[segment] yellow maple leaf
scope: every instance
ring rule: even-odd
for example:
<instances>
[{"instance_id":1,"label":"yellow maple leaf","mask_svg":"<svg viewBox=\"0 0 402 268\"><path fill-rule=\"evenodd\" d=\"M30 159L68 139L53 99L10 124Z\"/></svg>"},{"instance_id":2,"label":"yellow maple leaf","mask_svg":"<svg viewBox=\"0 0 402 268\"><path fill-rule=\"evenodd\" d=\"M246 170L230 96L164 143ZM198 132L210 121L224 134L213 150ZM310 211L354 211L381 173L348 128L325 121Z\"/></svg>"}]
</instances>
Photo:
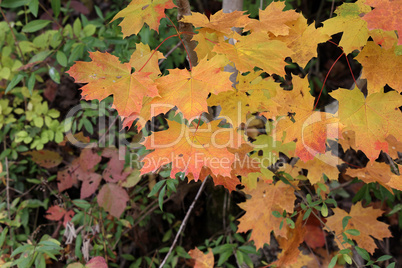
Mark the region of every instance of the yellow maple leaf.
<instances>
[{"instance_id":1,"label":"yellow maple leaf","mask_svg":"<svg viewBox=\"0 0 402 268\"><path fill-rule=\"evenodd\" d=\"M260 32L254 32L247 36L236 36L237 41L234 45L223 42L216 44L213 51L219 54L223 54L234 63L237 69L241 72L245 72L252 71L255 66L262 68L266 72L270 74L274 73L279 75L284 76L285 72L284 68L286 64L285 59L288 56L292 55L293 53L283 42L276 40L270 40L266 33Z\"/></svg>"},{"instance_id":2,"label":"yellow maple leaf","mask_svg":"<svg viewBox=\"0 0 402 268\"><path fill-rule=\"evenodd\" d=\"M377 92L381 92L386 84L398 91L402 91L402 76L394 70L402 70L402 55L395 55L395 46L389 49L383 48L373 42L367 42L367 44L355 58L362 66L362 78L367 79L367 87L370 93Z\"/></svg>"},{"instance_id":3,"label":"yellow maple leaf","mask_svg":"<svg viewBox=\"0 0 402 268\"><path fill-rule=\"evenodd\" d=\"M371 7L365 4L364 0L360 0L354 3L345 3L338 7L335 12L337 15L336 17L329 19L323 22L323 32L331 36L332 35L340 32L344 32L343 33L341 40L339 44L343 49L346 54L348 54L355 50L360 50L367 42L368 36L367 22L362 19L359 15L367 13L371 11Z\"/></svg>"},{"instance_id":4,"label":"yellow maple leaf","mask_svg":"<svg viewBox=\"0 0 402 268\"><path fill-rule=\"evenodd\" d=\"M400 129L402 129L402 115L398 108L402 102L402 96L394 91L383 93L372 93L365 98L362 92L357 87L353 90L339 89L329 94L339 101L339 117L340 121L345 127L344 131L354 131L359 138L354 139L355 150L362 150L372 162L377 158L380 151L387 151L388 148L386 138L390 135L396 137L400 137Z\"/></svg>"},{"instance_id":5,"label":"yellow maple leaf","mask_svg":"<svg viewBox=\"0 0 402 268\"><path fill-rule=\"evenodd\" d=\"M158 32L160 21L165 16L164 9L170 9L177 6L170 0L133 0L128 6L119 12L114 17L111 22L119 18L124 18L122 22L118 25L122 27L123 36L126 37L139 32L145 23L152 29Z\"/></svg>"},{"instance_id":6,"label":"yellow maple leaf","mask_svg":"<svg viewBox=\"0 0 402 268\"><path fill-rule=\"evenodd\" d=\"M269 32L276 36L281 35L287 35L291 27L289 23L294 21L300 17L301 15L293 10L283 11L285 7L285 2L271 2L266 8L265 10L259 10L259 20L251 20L245 27L245 31L251 30L252 32L256 31Z\"/></svg>"},{"instance_id":7,"label":"yellow maple leaf","mask_svg":"<svg viewBox=\"0 0 402 268\"><path fill-rule=\"evenodd\" d=\"M229 91L233 89L229 79L230 73L220 70L227 64L227 60L222 56L217 55L210 60L204 59L195 67L190 71L182 69L177 69L169 70L169 74L156 80L160 96L151 100L147 105L152 109L151 116L157 115L160 113L164 113L176 106L186 119L193 119L198 116L207 111L207 98L210 93L217 94L224 91Z\"/></svg>"}]
</instances>

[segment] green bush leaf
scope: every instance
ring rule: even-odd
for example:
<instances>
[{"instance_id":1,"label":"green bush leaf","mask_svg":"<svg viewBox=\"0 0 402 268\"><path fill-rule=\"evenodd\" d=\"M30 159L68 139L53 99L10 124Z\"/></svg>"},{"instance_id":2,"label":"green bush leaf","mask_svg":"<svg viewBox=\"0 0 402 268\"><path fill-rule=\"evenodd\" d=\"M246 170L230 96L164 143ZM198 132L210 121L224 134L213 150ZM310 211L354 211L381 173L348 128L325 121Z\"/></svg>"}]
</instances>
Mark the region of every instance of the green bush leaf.
<instances>
[{"instance_id":1,"label":"green bush leaf","mask_svg":"<svg viewBox=\"0 0 402 268\"><path fill-rule=\"evenodd\" d=\"M22 29L23 32L32 33L42 29L52 22L48 20L34 20L25 25Z\"/></svg>"}]
</instances>

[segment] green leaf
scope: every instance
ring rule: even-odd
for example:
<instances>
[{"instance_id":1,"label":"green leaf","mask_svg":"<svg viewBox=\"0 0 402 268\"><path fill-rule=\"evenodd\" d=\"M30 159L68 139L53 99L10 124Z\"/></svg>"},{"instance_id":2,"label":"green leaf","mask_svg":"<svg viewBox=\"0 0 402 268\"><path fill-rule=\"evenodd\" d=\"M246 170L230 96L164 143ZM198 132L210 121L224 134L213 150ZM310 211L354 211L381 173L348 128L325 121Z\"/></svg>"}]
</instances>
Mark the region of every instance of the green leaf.
<instances>
[{"instance_id":1,"label":"green leaf","mask_svg":"<svg viewBox=\"0 0 402 268\"><path fill-rule=\"evenodd\" d=\"M28 5L30 1L31 0L3 0L0 6L4 8L13 8L20 7L24 5Z\"/></svg>"},{"instance_id":2,"label":"green leaf","mask_svg":"<svg viewBox=\"0 0 402 268\"><path fill-rule=\"evenodd\" d=\"M38 14L39 4L39 0L31 0L29 3L29 9L32 14L33 14L36 18Z\"/></svg>"},{"instance_id":3,"label":"green leaf","mask_svg":"<svg viewBox=\"0 0 402 268\"><path fill-rule=\"evenodd\" d=\"M85 26L83 30L83 32L86 37L91 36L94 34L95 34L96 30L96 26L92 24L89 24Z\"/></svg>"},{"instance_id":4,"label":"green leaf","mask_svg":"<svg viewBox=\"0 0 402 268\"><path fill-rule=\"evenodd\" d=\"M14 88L24 77L22 74L19 74L13 77L13 78L7 87L5 91L6 94Z\"/></svg>"},{"instance_id":5,"label":"green leaf","mask_svg":"<svg viewBox=\"0 0 402 268\"><path fill-rule=\"evenodd\" d=\"M67 59L66 55L63 52L59 50L60 51L57 51L56 55L56 59L59 64L64 67L67 67Z\"/></svg>"},{"instance_id":6,"label":"green leaf","mask_svg":"<svg viewBox=\"0 0 402 268\"><path fill-rule=\"evenodd\" d=\"M325 217L329 216L328 215L328 209L326 204L324 202L321 208L321 214Z\"/></svg>"},{"instance_id":7,"label":"green leaf","mask_svg":"<svg viewBox=\"0 0 402 268\"><path fill-rule=\"evenodd\" d=\"M342 220L342 228L345 229L348 224L349 220L353 217L349 216L345 216Z\"/></svg>"},{"instance_id":8,"label":"green leaf","mask_svg":"<svg viewBox=\"0 0 402 268\"><path fill-rule=\"evenodd\" d=\"M371 258L370 257L369 253L364 249L357 246L355 248L356 251L364 260L369 261L370 261Z\"/></svg>"},{"instance_id":9,"label":"green leaf","mask_svg":"<svg viewBox=\"0 0 402 268\"><path fill-rule=\"evenodd\" d=\"M3 244L7 235L8 231L8 227L5 227L1 233L0 236L0 248L4 247L3 246Z\"/></svg>"},{"instance_id":10,"label":"green leaf","mask_svg":"<svg viewBox=\"0 0 402 268\"><path fill-rule=\"evenodd\" d=\"M277 211L272 211L272 215L277 218L281 218L283 216Z\"/></svg>"},{"instance_id":11,"label":"green leaf","mask_svg":"<svg viewBox=\"0 0 402 268\"><path fill-rule=\"evenodd\" d=\"M163 211L163 203L166 189L166 185L164 186L163 186L159 194L158 199L159 206L162 211Z\"/></svg>"},{"instance_id":12,"label":"green leaf","mask_svg":"<svg viewBox=\"0 0 402 268\"><path fill-rule=\"evenodd\" d=\"M345 231L345 233L355 236L356 236L360 235L360 231L359 231L355 229L349 229Z\"/></svg>"},{"instance_id":13,"label":"green leaf","mask_svg":"<svg viewBox=\"0 0 402 268\"><path fill-rule=\"evenodd\" d=\"M35 20L33 21L32 21L27 24L22 28L22 32L32 33L42 29L52 22L48 20Z\"/></svg>"},{"instance_id":14,"label":"green leaf","mask_svg":"<svg viewBox=\"0 0 402 268\"><path fill-rule=\"evenodd\" d=\"M33 74L32 72L28 80L27 85L30 95L32 95L36 80L34 72Z\"/></svg>"},{"instance_id":15,"label":"green leaf","mask_svg":"<svg viewBox=\"0 0 402 268\"><path fill-rule=\"evenodd\" d=\"M60 73L55 69L57 68L51 67L49 69L49 75L53 81L57 83L58 84L60 84Z\"/></svg>"},{"instance_id":16,"label":"green leaf","mask_svg":"<svg viewBox=\"0 0 402 268\"><path fill-rule=\"evenodd\" d=\"M42 51L36 54L30 59L28 63L42 62L44 60L52 53L52 51L46 50L44 51Z\"/></svg>"},{"instance_id":17,"label":"green leaf","mask_svg":"<svg viewBox=\"0 0 402 268\"><path fill-rule=\"evenodd\" d=\"M391 255L384 255L380 257L376 260L379 262L388 260L394 257L390 256Z\"/></svg>"},{"instance_id":18,"label":"green leaf","mask_svg":"<svg viewBox=\"0 0 402 268\"><path fill-rule=\"evenodd\" d=\"M338 257L338 255L337 255L333 257L330 262L328 266L328 268L332 268L336 265Z\"/></svg>"},{"instance_id":19,"label":"green leaf","mask_svg":"<svg viewBox=\"0 0 402 268\"><path fill-rule=\"evenodd\" d=\"M82 26L81 22L79 18L78 18L74 21L73 26L73 32L76 37L79 37L82 30Z\"/></svg>"},{"instance_id":20,"label":"green leaf","mask_svg":"<svg viewBox=\"0 0 402 268\"><path fill-rule=\"evenodd\" d=\"M310 215L312 211L312 208L308 208L308 209L304 215L303 218L303 220L306 220Z\"/></svg>"},{"instance_id":21,"label":"green leaf","mask_svg":"<svg viewBox=\"0 0 402 268\"><path fill-rule=\"evenodd\" d=\"M150 197L155 195L161 188L164 184L165 184L166 180L162 180L158 182L157 182L153 187L151 191L148 195L147 197Z\"/></svg>"},{"instance_id":22,"label":"green leaf","mask_svg":"<svg viewBox=\"0 0 402 268\"><path fill-rule=\"evenodd\" d=\"M391 263L385 268L395 268L396 263L394 262L392 263Z\"/></svg>"},{"instance_id":23,"label":"green leaf","mask_svg":"<svg viewBox=\"0 0 402 268\"><path fill-rule=\"evenodd\" d=\"M349 264L352 264L352 261L350 256L346 254L343 254L342 256L345 261Z\"/></svg>"},{"instance_id":24,"label":"green leaf","mask_svg":"<svg viewBox=\"0 0 402 268\"><path fill-rule=\"evenodd\" d=\"M61 4L60 0L51 0L51 5L53 12L53 13L56 19L59 16L60 12Z\"/></svg>"}]
</instances>

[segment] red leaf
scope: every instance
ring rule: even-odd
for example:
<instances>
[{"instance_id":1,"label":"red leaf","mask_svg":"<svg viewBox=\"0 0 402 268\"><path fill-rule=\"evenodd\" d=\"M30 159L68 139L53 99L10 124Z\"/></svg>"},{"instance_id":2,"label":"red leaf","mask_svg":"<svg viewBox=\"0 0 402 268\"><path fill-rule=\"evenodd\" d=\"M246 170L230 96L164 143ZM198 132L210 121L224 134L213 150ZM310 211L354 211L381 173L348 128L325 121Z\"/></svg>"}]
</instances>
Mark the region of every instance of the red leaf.
<instances>
[{"instance_id":1,"label":"red leaf","mask_svg":"<svg viewBox=\"0 0 402 268\"><path fill-rule=\"evenodd\" d=\"M57 205L53 206L52 206L45 212L48 213L45 217L46 218L50 220L58 221L62 219L66 212L66 210L65 209L60 207Z\"/></svg>"},{"instance_id":2,"label":"red leaf","mask_svg":"<svg viewBox=\"0 0 402 268\"><path fill-rule=\"evenodd\" d=\"M91 173L87 178L83 180L83 182L81 186L81 193L80 198L83 199L84 199L92 195L97 190L102 178L100 174L95 173Z\"/></svg>"},{"instance_id":3,"label":"red leaf","mask_svg":"<svg viewBox=\"0 0 402 268\"><path fill-rule=\"evenodd\" d=\"M89 268L108 268L108 266L104 258L99 256L92 258L85 266Z\"/></svg>"},{"instance_id":4,"label":"red leaf","mask_svg":"<svg viewBox=\"0 0 402 268\"><path fill-rule=\"evenodd\" d=\"M124 211L126 207L126 203L129 199L127 192L122 188L116 184L108 183L103 186L98 195L98 199L97 200L98 204L111 214L113 216L119 218Z\"/></svg>"}]
</instances>

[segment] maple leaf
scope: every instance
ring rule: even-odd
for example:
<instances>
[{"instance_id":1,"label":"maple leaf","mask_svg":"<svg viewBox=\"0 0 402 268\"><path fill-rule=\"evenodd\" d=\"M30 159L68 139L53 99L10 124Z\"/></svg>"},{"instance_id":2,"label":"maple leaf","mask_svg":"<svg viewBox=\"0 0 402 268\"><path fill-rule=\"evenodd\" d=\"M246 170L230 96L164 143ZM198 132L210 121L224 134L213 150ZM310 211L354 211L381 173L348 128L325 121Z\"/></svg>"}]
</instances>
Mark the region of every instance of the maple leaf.
<instances>
[{"instance_id":1,"label":"maple leaf","mask_svg":"<svg viewBox=\"0 0 402 268\"><path fill-rule=\"evenodd\" d=\"M290 27L287 23L294 21L299 18L300 14L295 12L294 10L282 11L285 7L285 2L272 2L263 10L259 10L259 20L252 20L246 25L245 30L257 31L270 32L276 36L281 35L288 35Z\"/></svg>"},{"instance_id":2,"label":"maple leaf","mask_svg":"<svg viewBox=\"0 0 402 268\"><path fill-rule=\"evenodd\" d=\"M123 36L126 37L139 32L145 23L152 29L158 32L158 29L160 24L160 20L165 17L165 9L170 9L176 7L172 0L133 0L126 8L117 13L111 22L119 18L123 18L122 22L118 25L122 27Z\"/></svg>"},{"instance_id":3,"label":"maple leaf","mask_svg":"<svg viewBox=\"0 0 402 268\"><path fill-rule=\"evenodd\" d=\"M369 165L364 168L356 169L347 169L346 175L353 177L357 177L361 180L367 183L377 182L386 188L393 194L391 187L396 188L394 189L402 190L401 185L399 185L392 183L401 179L401 176L395 175L397 174L392 173L389 165L385 163L373 162L372 165Z\"/></svg>"},{"instance_id":4,"label":"maple leaf","mask_svg":"<svg viewBox=\"0 0 402 268\"><path fill-rule=\"evenodd\" d=\"M32 161L33 161L39 165L48 169L58 166L62 161L63 159L60 155L59 153L44 149L46 150L32 151L22 153L22 155L28 155L32 156Z\"/></svg>"},{"instance_id":5,"label":"maple leaf","mask_svg":"<svg viewBox=\"0 0 402 268\"><path fill-rule=\"evenodd\" d=\"M362 78L367 79L367 86L369 93L378 92L382 92L384 86L387 84L394 89L398 91L402 91L402 77L394 70L398 70L402 68L402 55L395 55L395 47L388 49L383 48L370 41L355 58L362 66Z\"/></svg>"},{"instance_id":6,"label":"maple leaf","mask_svg":"<svg viewBox=\"0 0 402 268\"><path fill-rule=\"evenodd\" d=\"M225 13L221 10L212 15L208 18L205 14L197 13L199 12L194 12L189 16L184 16L179 22L190 23L197 27L201 27L207 30L212 30L226 35L230 35L233 32L232 27L244 27L250 20L248 15L244 15L244 11L233 11L229 13Z\"/></svg>"},{"instance_id":7,"label":"maple leaf","mask_svg":"<svg viewBox=\"0 0 402 268\"><path fill-rule=\"evenodd\" d=\"M363 151L372 162L377 158L380 151L386 152L388 148L386 138L390 135L396 137L400 137L400 130L402 127L402 115L398 108L402 102L402 96L394 91L383 93L372 93L365 98L362 92L357 88L351 90L339 89L329 94L339 101L339 117L340 121L345 127L345 131L354 131L359 138L355 140L355 145L354 149ZM379 149L378 142L386 144Z\"/></svg>"},{"instance_id":8,"label":"maple leaf","mask_svg":"<svg viewBox=\"0 0 402 268\"><path fill-rule=\"evenodd\" d=\"M113 106L121 116L126 117L140 112L143 102L143 96L153 97L158 96L157 86L149 76L153 73L136 72L132 73L130 68L135 67L130 63L121 63L117 57L107 53L93 52L89 52L92 62L84 62L78 61L72 66L68 72L74 78L77 83L89 83L81 88L83 99L88 100L97 99L102 100L110 95L114 96Z\"/></svg>"},{"instance_id":9,"label":"maple leaf","mask_svg":"<svg viewBox=\"0 0 402 268\"><path fill-rule=\"evenodd\" d=\"M236 68L241 72L245 72L253 70L255 66L259 67L269 74L273 74L273 73L284 76L285 72L284 68L286 64L285 58L293 54L293 51L286 47L286 46L283 42L276 40L270 40L268 36L261 32L254 32L247 36L236 36L237 41L234 45L227 43L220 43L214 46L213 52L224 55L235 64Z\"/></svg>"},{"instance_id":10,"label":"maple leaf","mask_svg":"<svg viewBox=\"0 0 402 268\"><path fill-rule=\"evenodd\" d=\"M197 54L198 62L202 59L206 57L209 61L214 55L215 57L216 53L211 51L213 50L214 44L224 40L224 34L217 32L206 29L202 28L198 30L198 33L193 36L192 40L197 42L197 47L196 45L195 51Z\"/></svg>"},{"instance_id":11,"label":"maple leaf","mask_svg":"<svg viewBox=\"0 0 402 268\"><path fill-rule=\"evenodd\" d=\"M328 178L330 180L338 180L339 171L336 165L340 165L344 162L337 157L331 154L331 152L327 152L324 154L320 154L316 155L313 159L306 162L300 161L296 162L296 166L300 168L307 169L309 174L307 176L311 184L315 184L319 182L324 182L323 175L324 173Z\"/></svg>"},{"instance_id":12,"label":"maple leaf","mask_svg":"<svg viewBox=\"0 0 402 268\"><path fill-rule=\"evenodd\" d=\"M215 186L219 186L220 185L227 189L230 193L236 190L236 186L240 184L240 182L232 169L230 176L223 176L219 174L217 175L213 174L213 172L208 167L204 166L201 170L199 176L199 180L203 181L209 176L212 178ZM189 182L193 180L194 180L194 176L192 174L188 174L187 176Z\"/></svg>"},{"instance_id":13,"label":"maple leaf","mask_svg":"<svg viewBox=\"0 0 402 268\"><path fill-rule=\"evenodd\" d=\"M247 199L245 203L240 203L239 206L247 212L239 219L238 232L245 232L251 229L253 230L250 239L254 240L255 246L258 248L262 248L264 244L269 241L271 231L280 236L286 237L286 232L285 228L280 229L279 227L281 219L273 216L272 211L278 211L281 215L285 209L288 212L292 212L294 207L294 202L296 199L293 188L280 181L275 184L270 184L260 181L255 189L249 190L245 190L246 194L251 195L251 199Z\"/></svg>"},{"instance_id":14,"label":"maple leaf","mask_svg":"<svg viewBox=\"0 0 402 268\"><path fill-rule=\"evenodd\" d=\"M388 31L398 30L399 40L398 45L402 45L402 0L389 1L385 0L376 3L374 10L368 13L363 16L363 20L365 20L369 29L382 29Z\"/></svg>"},{"instance_id":15,"label":"maple leaf","mask_svg":"<svg viewBox=\"0 0 402 268\"><path fill-rule=\"evenodd\" d=\"M298 248L301 243L303 242L305 233L306 233L306 229L303 223L303 212L297 218L294 228L290 228L287 224L286 227L287 233L286 238L278 236L276 238L282 251L277 257L279 259L270 265L275 265L278 267L285 267L292 264L296 262L301 252Z\"/></svg>"},{"instance_id":16,"label":"maple leaf","mask_svg":"<svg viewBox=\"0 0 402 268\"><path fill-rule=\"evenodd\" d=\"M141 70L141 72L147 73L151 73L150 78L155 79L161 74L158 63L160 59L164 59L165 58L161 52L157 51L151 50L148 44L138 43L135 50L131 56L129 62L132 67L137 71Z\"/></svg>"},{"instance_id":17,"label":"maple leaf","mask_svg":"<svg viewBox=\"0 0 402 268\"><path fill-rule=\"evenodd\" d=\"M402 142L398 141L394 136L390 135L385 139L388 144L388 151L385 151L393 158L398 158L398 152L402 152Z\"/></svg>"},{"instance_id":18,"label":"maple leaf","mask_svg":"<svg viewBox=\"0 0 402 268\"><path fill-rule=\"evenodd\" d=\"M157 132L147 138L143 145L149 150L156 149L144 157L142 161L144 165L141 170L141 175L158 169L161 166L172 162L171 177L174 178L176 173L183 172L187 175L191 173L195 180L198 180L201 169L205 166L209 167L213 174L226 176L230 177L230 168L235 159L235 155L228 151L227 147L237 148L242 142L242 138L232 129L218 127L219 121L214 121L201 125L197 128L192 127L172 121L168 121L169 129L161 132Z\"/></svg>"},{"instance_id":19,"label":"maple leaf","mask_svg":"<svg viewBox=\"0 0 402 268\"><path fill-rule=\"evenodd\" d=\"M317 56L317 44L325 42L330 39L330 35L324 32L324 28L315 28L314 23L310 25L307 24L307 20L301 15L297 20L288 25L291 26L288 35L284 36L273 37L272 39L281 41L287 44L288 48L289 48L294 52L291 56L293 62L297 62L301 66L305 66L312 58Z\"/></svg>"},{"instance_id":20,"label":"maple leaf","mask_svg":"<svg viewBox=\"0 0 402 268\"><path fill-rule=\"evenodd\" d=\"M153 99L147 104L152 108L151 116L166 112L176 106L186 119L190 119L200 115L207 110L207 98L210 92L214 94L225 91L232 90L230 79L229 81L230 73L220 70L227 64L227 60L221 56L214 56L212 59L207 61L205 58L195 67L190 71L177 69L169 70L169 74L156 80L160 96Z\"/></svg>"},{"instance_id":21,"label":"maple leaf","mask_svg":"<svg viewBox=\"0 0 402 268\"><path fill-rule=\"evenodd\" d=\"M287 132L282 142L287 142L296 141L296 154L301 160L305 161L313 159L316 154L321 153L325 153L326 148L325 144L327 139L332 138L338 138L340 130L342 126L338 123L339 120L332 114L323 112L313 111L314 103L314 99L308 91L308 80L294 77L292 81L293 85L293 89L291 92L287 91L281 91L274 99L283 107L279 112L294 113L293 120L290 118L280 118L277 122L275 129L276 133Z\"/></svg>"},{"instance_id":22,"label":"maple leaf","mask_svg":"<svg viewBox=\"0 0 402 268\"><path fill-rule=\"evenodd\" d=\"M129 197L127 193L124 189L117 185L113 183L108 183L103 185L97 197L97 202L100 207L102 207L114 217L119 218L124 211L125 210L127 201L129 201Z\"/></svg>"},{"instance_id":23,"label":"maple leaf","mask_svg":"<svg viewBox=\"0 0 402 268\"><path fill-rule=\"evenodd\" d=\"M340 237L342 232L351 229L356 229L360 231L360 235L355 236L345 233L348 238L356 241L358 246L367 250L372 255L377 246L371 236L377 239L381 239L392 236L387 224L375 220L384 213L379 209L375 209L371 207L363 208L361 203L357 203L352 205L350 213L347 212L339 208L333 208L334 215L327 218L327 222L326 224L330 230L334 231L337 237ZM344 231L343 229L342 220L347 216L351 217ZM335 241L340 249L344 248L339 242L337 238Z\"/></svg>"},{"instance_id":24,"label":"maple leaf","mask_svg":"<svg viewBox=\"0 0 402 268\"><path fill-rule=\"evenodd\" d=\"M210 268L214 267L214 256L212 250L208 250L210 251L206 254L205 254L200 250L197 248L194 249L189 251L188 253L191 257L193 260L192 267L197 268Z\"/></svg>"},{"instance_id":25,"label":"maple leaf","mask_svg":"<svg viewBox=\"0 0 402 268\"><path fill-rule=\"evenodd\" d=\"M247 113L252 111L249 104L249 99L246 94L242 92L230 91L220 92L218 95L213 95L207 100L208 106L221 106L222 110L219 115L218 119L225 119L227 123L229 123L236 129L241 122L245 122Z\"/></svg>"},{"instance_id":26,"label":"maple leaf","mask_svg":"<svg viewBox=\"0 0 402 268\"><path fill-rule=\"evenodd\" d=\"M331 36L332 35L340 32L344 32L343 33L341 40L339 44L343 49L346 54L348 54L355 50L360 50L367 42L369 36L367 26L367 22L363 20L360 16L360 14L364 14L371 11L371 7L365 4L363 0L360 0L355 3L345 3L338 7L334 12L338 15L335 17L327 20L323 22L323 32Z\"/></svg>"},{"instance_id":27,"label":"maple leaf","mask_svg":"<svg viewBox=\"0 0 402 268\"><path fill-rule=\"evenodd\" d=\"M395 32L396 31L385 31L381 29L373 29L375 30L370 30L369 33L375 43L379 45L383 48L386 49L390 49L397 44L398 40L398 38ZM397 53L397 51L394 52Z\"/></svg>"}]
</instances>

